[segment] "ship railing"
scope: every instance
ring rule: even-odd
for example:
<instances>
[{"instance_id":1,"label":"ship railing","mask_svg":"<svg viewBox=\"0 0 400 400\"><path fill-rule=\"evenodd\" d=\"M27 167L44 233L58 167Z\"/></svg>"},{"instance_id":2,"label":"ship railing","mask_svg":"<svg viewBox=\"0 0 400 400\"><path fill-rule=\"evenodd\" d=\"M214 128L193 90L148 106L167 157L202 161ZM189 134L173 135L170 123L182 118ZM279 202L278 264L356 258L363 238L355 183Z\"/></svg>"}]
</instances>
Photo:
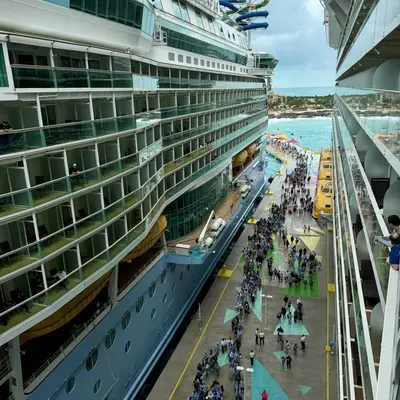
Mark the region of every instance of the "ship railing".
<instances>
[{"instance_id":1,"label":"ship railing","mask_svg":"<svg viewBox=\"0 0 400 400\"><path fill-rule=\"evenodd\" d=\"M111 301L110 299L99 307L91 317L81 325L76 327L74 326L69 339L64 343L60 347L51 357L46 360L44 364L35 371L24 383L24 389L31 385L35 382L35 386L41 382L62 360L72 352L75 348L96 326L98 321L104 318L111 308Z\"/></svg>"},{"instance_id":2,"label":"ship railing","mask_svg":"<svg viewBox=\"0 0 400 400\"><path fill-rule=\"evenodd\" d=\"M0 381L6 377L11 371L11 365L8 354L7 353L3 355L0 355Z\"/></svg>"},{"instance_id":3,"label":"ship railing","mask_svg":"<svg viewBox=\"0 0 400 400\"><path fill-rule=\"evenodd\" d=\"M164 252L164 248L162 247L148 260L130 277L127 282L125 282L123 286L119 289L119 293L117 294L121 295L135 280L139 278L139 277L146 269L150 264L154 262L154 261L160 254Z\"/></svg>"},{"instance_id":4,"label":"ship railing","mask_svg":"<svg viewBox=\"0 0 400 400\"><path fill-rule=\"evenodd\" d=\"M10 394L7 399L8 400L16 400L16 399L14 395L15 394Z\"/></svg>"}]
</instances>

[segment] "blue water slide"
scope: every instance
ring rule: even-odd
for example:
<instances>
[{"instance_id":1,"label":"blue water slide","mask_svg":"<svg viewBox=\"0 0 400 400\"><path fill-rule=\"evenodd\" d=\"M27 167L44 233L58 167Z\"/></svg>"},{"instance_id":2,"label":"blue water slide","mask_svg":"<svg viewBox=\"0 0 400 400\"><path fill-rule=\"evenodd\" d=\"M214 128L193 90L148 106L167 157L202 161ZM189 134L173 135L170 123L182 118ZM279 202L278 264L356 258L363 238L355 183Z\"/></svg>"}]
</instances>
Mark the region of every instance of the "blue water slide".
<instances>
[{"instance_id":1,"label":"blue water slide","mask_svg":"<svg viewBox=\"0 0 400 400\"><path fill-rule=\"evenodd\" d=\"M255 29L264 28L266 29L269 25L268 23L264 22L262 23L255 23L249 24L243 27L244 32L245 31Z\"/></svg>"},{"instance_id":2,"label":"blue water slide","mask_svg":"<svg viewBox=\"0 0 400 400\"><path fill-rule=\"evenodd\" d=\"M222 6L224 6L235 12L239 11L237 10L239 9L230 2L226 0L220 0L219 3Z\"/></svg>"},{"instance_id":3,"label":"blue water slide","mask_svg":"<svg viewBox=\"0 0 400 400\"><path fill-rule=\"evenodd\" d=\"M251 18L262 17L267 17L269 14L269 12L264 10L265 11L254 11L246 13L240 15L236 18L236 22L239 22L245 19ZM224 0L221 0L220 3L221 4Z\"/></svg>"}]
</instances>

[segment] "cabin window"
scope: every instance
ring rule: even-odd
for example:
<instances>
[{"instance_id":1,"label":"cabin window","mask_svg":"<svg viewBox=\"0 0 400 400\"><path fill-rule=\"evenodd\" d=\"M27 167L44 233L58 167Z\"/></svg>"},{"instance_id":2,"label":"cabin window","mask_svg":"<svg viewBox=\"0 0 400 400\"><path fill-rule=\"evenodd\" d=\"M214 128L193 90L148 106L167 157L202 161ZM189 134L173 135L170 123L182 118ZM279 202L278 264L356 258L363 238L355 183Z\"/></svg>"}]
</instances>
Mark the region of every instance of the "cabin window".
<instances>
[{"instance_id":1,"label":"cabin window","mask_svg":"<svg viewBox=\"0 0 400 400\"><path fill-rule=\"evenodd\" d=\"M173 293L175 291L176 287L176 282L173 282L172 289Z\"/></svg>"},{"instance_id":2,"label":"cabin window","mask_svg":"<svg viewBox=\"0 0 400 400\"><path fill-rule=\"evenodd\" d=\"M128 353L130 350L131 346L131 342L129 341L128 341L125 346L125 353Z\"/></svg>"},{"instance_id":3,"label":"cabin window","mask_svg":"<svg viewBox=\"0 0 400 400\"><path fill-rule=\"evenodd\" d=\"M167 276L167 269L164 269L161 275L161 282L162 284L165 283Z\"/></svg>"},{"instance_id":4,"label":"cabin window","mask_svg":"<svg viewBox=\"0 0 400 400\"><path fill-rule=\"evenodd\" d=\"M107 349L111 347L113 344L114 343L116 334L115 329L111 329L108 333L105 338L105 345Z\"/></svg>"},{"instance_id":5,"label":"cabin window","mask_svg":"<svg viewBox=\"0 0 400 400\"><path fill-rule=\"evenodd\" d=\"M151 319L154 319L156 315L156 310L154 307L151 312Z\"/></svg>"},{"instance_id":6,"label":"cabin window","mask_svg":"<svg viewBox=\"0 0 400 400\"><path fill-rule=\"evenodd\" d=\"M156 283L157 282L153 281L150 286L149 289L149 297L151 298L155 295L156 289Z\"/></svg>"},{"instance_id":7,"label":"cabin window","mask_svg":"<svg viewBox=\"0 0 400 400\"><path fill-rule=\"evenodd\" d=\"M87 371L91 371L95 366L97 364L98 358L98 351L97 349L93 349L89 354L89 355L86 360L86 367Z\"/></svg>"},{"instance_id":8,"label":"cabin window","mask_svg":"<svg viewBox=\"0 0 400 400\"><path fill-rule=\"evenodd\" d=\"M180 280L183 280L183 272L181 272L180 275Z\"/></svg>"},{"instance_id":9,"label":"cabin window","mask_svg":"<svg viewBox=\"0 0 400 400\"><path fill-rule=\"evenodd\" d=\"M128 310L124 315L122 319L122 326L123 330L127 329L130 323L131 315L130 311Z\"/></svg>"},{"instance_id":10,"label":"cabin window","mask_svg":"<svg viewBox=\"0 0 400 400\"><path fill-rule=\"evenodd\" d=\"M168 297L166 292L163 297L163 303L166 303Z\"/></svg>"},{"instance_id":11,"label":"cabin window","mask_svg":"<svg viewBox=\"0 0 400 400\"><path fill-rule=\"evenodd\" d=\"M66 393L69 394L73 391L75 387L76 381L74 377L72 377L67 381L66 388Z\"/></svg>"},{"instance_id":12,"label":"cabin window","mask_svg":"<svg viewBox=\"0 0 400 400\"><path fill-rule=\"evenodd\" d=\"M200 28L204 29L204 26L203 22L202 17L199 11L195 11L197 23Z\"/></svg>"},{"instance_id":13,"label":"cabin window","mask_svg":"<svg viewBox=\"0 0 400 400\"><path fill-rule=\"evenodd\" d=\"M101 381L99 378L95 383L93 390L94 394L96 394L100 391L101 387Z\"/></svg>"},{"instance_id":14,"label":"cabin window","mask_svg":"<svg viewBox=\"0 0 400 400\"><path fill-rule=\"evenodd\" d=\"M144 298L142 295L137 301L136 304L136 312L139 313L140 313L143 308Z\"/></svg>"}]
</instances>

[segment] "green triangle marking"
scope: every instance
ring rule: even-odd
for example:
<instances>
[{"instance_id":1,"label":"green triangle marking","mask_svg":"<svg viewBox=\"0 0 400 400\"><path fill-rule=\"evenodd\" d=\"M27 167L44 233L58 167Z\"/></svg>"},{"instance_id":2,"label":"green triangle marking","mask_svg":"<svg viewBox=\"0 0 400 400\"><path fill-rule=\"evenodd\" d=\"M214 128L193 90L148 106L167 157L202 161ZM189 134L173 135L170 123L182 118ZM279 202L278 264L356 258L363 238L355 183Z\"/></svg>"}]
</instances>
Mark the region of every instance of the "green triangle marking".
<instances>
[{"instance_id":1,"label":"green triangle marking","mask_svg":"<svg viewBox=\"0 0 400 400\"><path fill-rule=\"evenodd\" d=\"M305 395L313 388L311 387L305 386L299 385L299 388L303 395Z\"/></svg>"},{"instance_id":2,"label":"green triangle marking","mask_svg":"<svg viewBox=\"0 0 400 400\"><path fill-rule=\"evenodd\" d=\"M278 352L273 352L273 353L281 365L282 362L281 359L282 356L285 356L285 352L283 351L276 351ZM285 363L284 368L287 369L286 362Z\"/></svg>"},{"instance_id":3,"label":"green triangle marking","mask_svg":"<svg viewBox=\"0 0 400 400\"><path fill-rule=\"evenodd\" d=\"M289 398L278 383L274 379L257 358L255 358L254 363L254 370L251 374L252 385L251 396L251 400L259 400L261 396L262 391L266 390L271 400L289 400Z\"/></svg>"},{"instance_id":4,"label":"green triangle marking","mask_svg":"<svg viewBox=\"0 0 400 400\"><path fill-rule=\"evenodd\" d=\"M251 309L259 320L261 323L262 321L262 289L257 292L256 299L254 306L252 304L249 297L249 295L247 299L249 303ZM235 288L239 294L240 290L241 292L241 288L239 287L235 287Z\"/></svg>"},{"instance_id":5,"label":"green triangle marking","mask_svg":"<svg viewBox=\"0 0 400 400\"><path fill-rule=\"evenodd\" d=\"M238 315L239 315L239 312L236 311L231 309L226 309L224 320L224 323L226 323L234 318Z\"/></svg>"},{"instance_id":6,"label":"green triangle marking","mask_svg":"<svg viewBox=\"0 0 400 400\"><path fill-rule=\"evenodd\" d=\"M295 310L292 304L291 309L292 315L292 319L291 324L289 324L287 318L282 318L282 320L280 324L278 323L275 329L274 334L276 337L278 334L277 330L280 326L282 327L284 331L283 335L286 336L300 336L304 334L304 335L308 336L310 335L308 331L305 327L303 323L301 323L297 322L295 325L293 318L294 312Z\"/></svg>"},{"instance_id":7,"label":"green triangle marking","mask_svg":"<svg viewBox=\"0 0 400 400\"><path fill-rule=\"evenodd\" d=\"M223 354L221 352L218 356L218 363L221 368L226 365L228 364L229 360L228 354L227 352Z\"/></svg>"}]
</instances>

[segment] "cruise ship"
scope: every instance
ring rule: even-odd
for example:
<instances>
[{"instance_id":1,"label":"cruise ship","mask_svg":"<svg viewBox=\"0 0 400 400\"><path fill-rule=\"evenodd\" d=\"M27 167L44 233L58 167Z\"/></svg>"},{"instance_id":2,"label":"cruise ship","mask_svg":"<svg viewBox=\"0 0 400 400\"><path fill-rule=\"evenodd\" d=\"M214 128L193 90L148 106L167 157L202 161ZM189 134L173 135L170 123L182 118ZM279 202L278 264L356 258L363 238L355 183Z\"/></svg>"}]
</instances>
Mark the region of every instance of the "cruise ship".
<instances>
[{"instance_id":1,"label":"cruise ship","mask_svg":"<svg viewBox=\"0 0 400 400\"><path fill-rule=\"evenodd\" d=\"M251 5L241 1L191 0L3 0L0 18L0 375L0 399L88 399L135 399L207 281L214 275L223 254L255 202L280 166L264 152L268 119L268 99L274 69L278 62L272 55L251 49L250 31L268 28L266 2ZM247 182L245 169L257 167L264 171L257 180ZM223 220L224 229L209 237L209 222ZM242 184L248 185L246 196L239 195ZM228 213L221 211L228 201Z\"/></svg>"},{"instance_id":2,"label":"cruise ship","mask_svg":"<svg viewBox=\"0 0 400 400\"><path fill-rule=\"evenodd\" d=\"M398 42L400 27L400 2L396 0L379 1L359 0L351 1L325 0L325 21L328 44L337 51L335 106L333 116L333 132L332 153L334 197L333 227L335 236L337 312L338 316L337 330L338 374L338 399L392 400L400 398L399 375L399 326L399 274L386 263L390 245L385 239L396 227L389 225L388 216L400 216L400 147L399 124L400 120L399 99L400 56Z\"/></svg>"}]
</instances>

